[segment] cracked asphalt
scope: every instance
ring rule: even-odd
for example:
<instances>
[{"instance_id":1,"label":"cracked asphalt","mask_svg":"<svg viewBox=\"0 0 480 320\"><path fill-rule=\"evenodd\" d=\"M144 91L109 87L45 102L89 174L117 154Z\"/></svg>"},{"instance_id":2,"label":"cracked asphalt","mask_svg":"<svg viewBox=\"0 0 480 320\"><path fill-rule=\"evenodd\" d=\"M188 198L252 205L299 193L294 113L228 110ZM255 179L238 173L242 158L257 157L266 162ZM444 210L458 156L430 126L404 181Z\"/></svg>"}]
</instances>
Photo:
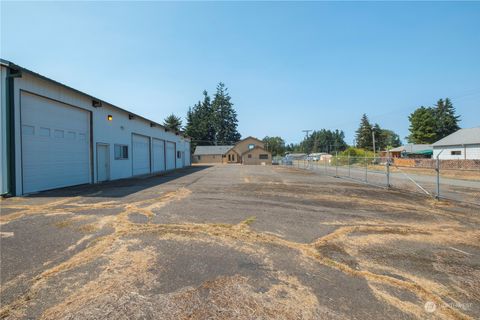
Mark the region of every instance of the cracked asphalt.
<instances>
[{"instance_id":1,"label":"cracked asphalt","mask_svg":"<svg viewBox=\"0 0 480 320\"><path fill-rule=\"evenodd\" d=\"M1 298L0 317L9 319L355 319L480 319L480 216L478 207L452 202L437 202L419 195L384 189L316 174L298 169L273 166L218 165L214 166L195 166L162 176L130 179L98 185L69 188L2 200L0 220L0 264Z\"/></svg>"}]
</instances>

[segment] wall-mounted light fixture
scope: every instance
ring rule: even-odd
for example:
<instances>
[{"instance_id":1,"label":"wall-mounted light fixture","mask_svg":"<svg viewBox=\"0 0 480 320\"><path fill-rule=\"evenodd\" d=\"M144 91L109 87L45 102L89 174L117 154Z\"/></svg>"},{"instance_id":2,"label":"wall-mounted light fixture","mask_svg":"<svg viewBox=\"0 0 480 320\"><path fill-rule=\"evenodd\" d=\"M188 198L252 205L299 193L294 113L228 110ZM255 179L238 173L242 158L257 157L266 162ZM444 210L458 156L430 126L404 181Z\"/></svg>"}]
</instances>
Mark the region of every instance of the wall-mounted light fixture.
<instances>
[{"instance_id":1,"label":"wall-mounted light fixture","mask_svg":"<svg viewBox=\"0 0 480 320\"><path fill-rule=\"evenodd\" d=\"M96 108L102 107L102 103L100 101L96 100L92 100L92 106Z\"/></svg>"},{"instance_id":2,"label":"wall-mounted light fixture","mask_svg":"<svg viewBox=\"0 0 480 320\"><path fill-rule=\"evenodd\" d=\"M129 120L130 120L134 119L134 115L130 114L128 116Z\"/></svg>"},{"instance_id":3,"label":"wall-mounted light fixture","mask_svg":"<svg viewBox=\"0 0 480 320\"><path fill-rule=\"evenodd\" d=\"M108 121L112 121L113 120L113 116L112 115L108 115L107 118Z\"/></svg>"},{"instance_id":4,"label":"wall-mounted light fixture","mask_svg":"<svg viewBox=\"0 0 480 320\"><path fill-rule=\"evenodd\" d=\"M155 123L151 122L150 123L150 127L155 127L156 126Z\"/></svg>"}]
</instances>

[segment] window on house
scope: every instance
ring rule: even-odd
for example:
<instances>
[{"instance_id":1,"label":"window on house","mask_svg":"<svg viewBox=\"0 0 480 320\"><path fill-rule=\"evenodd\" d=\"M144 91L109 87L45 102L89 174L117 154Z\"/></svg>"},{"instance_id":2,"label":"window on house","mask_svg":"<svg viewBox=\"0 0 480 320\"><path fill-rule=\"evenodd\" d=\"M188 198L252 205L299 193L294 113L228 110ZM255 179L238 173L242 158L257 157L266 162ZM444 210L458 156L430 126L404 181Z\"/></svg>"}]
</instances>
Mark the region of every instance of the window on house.
<instances>
[{"instance_id":1,"label":"window on house","mask_svg":"<svg viewBox=\"0 0 480 320\"><path fill-rule=\"evenodd\" d=\"M451 151L451 155L461 155L461 151Z\"/></svg>"},{"instance_id":2,"label":"window on house","mask_svg":"<svg viewBox=\"0 0 480 320\"><path fill-rule=\"evenodd\" d=\"M251 150L255 148L255 144L249 144L248 147L249 150Z\"/></svg>"},{"instance_id":3,"label":"window on house","mask_svg":"<svg viewBox=\"0 0 480 320\"><path fill-rule=\"evenodd\" d=\"M232 154L232 158L231 161L235 161L235 155Z\"/></svg>"},{"instance_id":4,"label":"window on house","mask_svg":"<svg viewBox=\"0 0 480 320\"><path fill-rule=\"evenodd\" d=\"M181 157L181 152L179 151L177 151L177 158L180 159Z\"/></svg>"},{"instance_id":5,"label":"window on house","mask_svg":"<svg viewBox=\"0 0 480 320\"><path fill-rule=\"evenodd\" d=\"M115 144L114 148L115 156L115 160L123 160L128 159L128 146L126 145Z\"/></svg>"},{"instance_id":6,"label":"window on house","mask_svg":"<svg viewBox=\"0 0 480 320\"><path fill-rule=\"evenodd\" d=\"M248 158L252 158L252 154L248 154Z\"/></svg>"},{"instance_id":7,"label":"window on house","mask_svg":"<svg viewBox=\"0 0 480 320\"><path fill-rule=\"evenodd\" d=\"M199 154L197 157L197 160L201 160L201 156Z\"/></svg>"},{"instance_id":8,"label":"window on house","mask_svg":"<svg viewBox=\"0 0 480 320\"><path fill-rule=\"evenodd\" d=\"M259 157L259 159L268 159L269 158L268 154L260 154Z\"/></svg>"},{"instance_id":9,"label":"window on house","mask_svg":"<svg viewBox=\"0 0 480 320\"><path fill-rule=\"evenodd\" d=\"M228 157L228 161L231 161L231 155L229 153Z\"/></svg>"}]
</instances>

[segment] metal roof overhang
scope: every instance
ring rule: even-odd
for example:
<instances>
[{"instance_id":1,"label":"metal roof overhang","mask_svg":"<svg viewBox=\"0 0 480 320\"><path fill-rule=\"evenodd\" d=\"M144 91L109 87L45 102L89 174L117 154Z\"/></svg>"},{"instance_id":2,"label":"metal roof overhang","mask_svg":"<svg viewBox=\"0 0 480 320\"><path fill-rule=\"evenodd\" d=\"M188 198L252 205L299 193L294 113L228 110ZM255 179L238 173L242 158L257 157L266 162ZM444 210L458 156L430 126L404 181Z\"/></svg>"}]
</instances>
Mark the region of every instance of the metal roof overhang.
<instances>
[{"instance_id":1,"label":"metal roof overhang","mask_svg":"<svg viewBox=\"0 0 480 320\"><path fill-rule=\"evenodd\" d=\"M59 82L28 69L15 64L7 60L0 58L0 65L13 69L28 73L32 75L65 88L73 91L79 94L86 96L91 99L96 100L109 105L116 109L144 120L152 123L166 130L169 130L163 125L139 115L125 109L121 108L106 101L102 99L98 98L86 93ZM179 134L182 134L183 138L190 139L192 138L180 131Z\"/></svg>"}]
</instances>

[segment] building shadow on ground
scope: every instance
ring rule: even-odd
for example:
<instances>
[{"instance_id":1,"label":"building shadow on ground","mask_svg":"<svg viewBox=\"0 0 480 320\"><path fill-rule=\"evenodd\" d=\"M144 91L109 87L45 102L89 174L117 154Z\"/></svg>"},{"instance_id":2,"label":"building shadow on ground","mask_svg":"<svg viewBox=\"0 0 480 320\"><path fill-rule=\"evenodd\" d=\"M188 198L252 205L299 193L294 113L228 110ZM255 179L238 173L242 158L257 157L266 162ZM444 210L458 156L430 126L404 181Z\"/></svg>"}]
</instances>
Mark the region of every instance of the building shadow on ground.
<instances>
[{"instance_id":1,"label":"building shadow on ground","mask_svg":"<svg viewBox=\"0 0 480 320\"><path fill-rule=\"evenodd\" d=\"M72 197L76 196L87 197L105 197L109 198L114 197L122 197L178 179L212 167L211 165L195 165L190 167L179 169L169 172L156 175L148 175L111 181L95 184L88 184L69 187L45 191L33 194L27 195L26 198L53 197Z\"/></svg>"}]
</instances>

